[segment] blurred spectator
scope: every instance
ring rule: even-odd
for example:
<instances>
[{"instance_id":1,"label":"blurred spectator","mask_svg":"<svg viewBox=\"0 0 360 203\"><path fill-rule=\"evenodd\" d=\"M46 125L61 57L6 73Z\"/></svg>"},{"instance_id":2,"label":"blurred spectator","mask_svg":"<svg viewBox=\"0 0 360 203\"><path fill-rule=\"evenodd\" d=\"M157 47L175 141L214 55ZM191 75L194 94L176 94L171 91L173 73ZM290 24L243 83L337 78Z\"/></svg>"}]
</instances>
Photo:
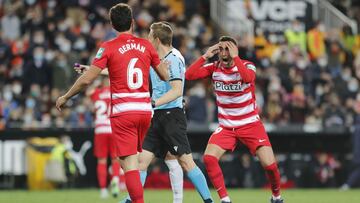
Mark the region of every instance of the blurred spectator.
<instances>
[{"instance_id":1,"label":"blurred spectator","mask_svg":"<svg viewBox=\"0 0 360 203\"><path fill-rule=\"evenodd\" d=\"M345 122L345 114L344 110L340 104L340 100L337 94L334 93L329 96L329 106L326 107L324 115L324 125L325 127L344 126Z\"/></svg>"},{"instance_id":2,"label":"blurred spectator","mask_svg":"<svg viewBox=\"0 0 360 203\"><path fill-rule=\"evenodd\" d=\"M324 57L326 53L325 50L325 38L324 33L325 35L325 29L324 25L320 22L316 22L314 26L311 30L308 31L307 36L307 44L311 58L311 59L316 60L320 58L320 57Z\"/></svg>"},{"instance_id":3,"label":"blurred spectator","mask_svg":"<svg viewBox=\"0 0 360 203\"><path fill-rule=\"evenodd\" d=\"M206 105L207 107L206 100L206 93L202 83L199 82L195 84L195 86L188 90L187 100L188 100L186 107L187 113L187 117L189 121L193 121L199 123L205 123L207 122L206 117L207 119L207 112Z\"/></svg>"},{"instance_id":4,"label":"blurred spectator","mask_svg":"<svg viewBox=\"0 0 360 203\"><path fill-rule=\"evenodd\" d=\"M303 28L299 21L295 20L292 23L292 27L286 30L285 32L285 36L289 46L291 48L296 46L300 48L300 49L304 54L306 51L306 37L305 28Z\"/></svg>"},{"instance_id":5,"label":"blurred spectator","mask_svg":"<svg viewBox=\"0 0 360 203\"><path fill-rule=\"evenodd\" d=\"M319 153L316 157L316 164L314 169L315 177L316 187L332 187L336 186L335 177L335 170L338 166L338 164L335 159L328 154L326 153Z\"/></svg>"},{"instance_id":6,"label":"blurred spectator","mask_svg":"<svg viewBox=\"0 0 360 203\"><path fill-rule=\"evenodd\" d=\"M11 6L7 6L9 7L5 8L5 14L1 19L1 29L3 33L3 37L5 40L14 41L20 37L20 25L21 23L19 18L15 13L15 7Z\"/></svg>"}]
</instances>

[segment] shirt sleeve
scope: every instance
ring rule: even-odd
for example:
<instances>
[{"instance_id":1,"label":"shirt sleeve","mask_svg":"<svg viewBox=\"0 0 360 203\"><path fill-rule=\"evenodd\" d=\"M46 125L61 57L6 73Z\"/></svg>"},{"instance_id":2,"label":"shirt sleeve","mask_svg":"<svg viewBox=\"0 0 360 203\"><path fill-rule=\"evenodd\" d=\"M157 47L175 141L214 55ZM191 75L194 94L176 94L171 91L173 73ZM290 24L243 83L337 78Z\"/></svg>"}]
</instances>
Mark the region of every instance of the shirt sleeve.
<instances>
[{"instance_id":1,"label":"shirt sleeve","mask_svg":"<svg viewBox=\"0 0 360 203\"><path fill-rule=\"evenodd\" d=\"M256 76L256 68L253 63L245 61L244 63L238 56L234 58L235 65L238 67L238 71L240 74L242 78L245 83L249 83L254 81Z\"/></svg>"},{"instance_id":2,"label":"shirt sleeve","mask_svg":"<svg viewBox=\"0 0 360 203\"><path fill-rule=\"evenodd\" d=\"M174 59L170 61L169 76L169 81L178 80L182 80L183 76L182 77L183 71L182 71L184 68L184 64L180 61L182 60L176 59Z\"/></svg>"},{"instance_id":3,"label":"shirt sleeve","mask_svg":"<svg viewBox=\"0 0 360 203\"><path fill-rule=\"evenodd\" d=\"M104 68L108 67L109 53L109 48L105 46L104 42L98 50L95 57L92 62L92 65L96 66L102 69L106 69Z\"/></svg>"},{"instance_id":4,"label":"shirt sleeve","mask_svg":"<svg viewBox=\"0 0 360 203\"><path fill-rule=\"evenodd\" d=\"M205 78L209 76L213 73L214 69L214 63L203 64L205 63L205 59L202 57L199 58L199 59L189 66L190 67L186 70L185 77L188 80L195 80Z\"/></svg>"}]
</instances>

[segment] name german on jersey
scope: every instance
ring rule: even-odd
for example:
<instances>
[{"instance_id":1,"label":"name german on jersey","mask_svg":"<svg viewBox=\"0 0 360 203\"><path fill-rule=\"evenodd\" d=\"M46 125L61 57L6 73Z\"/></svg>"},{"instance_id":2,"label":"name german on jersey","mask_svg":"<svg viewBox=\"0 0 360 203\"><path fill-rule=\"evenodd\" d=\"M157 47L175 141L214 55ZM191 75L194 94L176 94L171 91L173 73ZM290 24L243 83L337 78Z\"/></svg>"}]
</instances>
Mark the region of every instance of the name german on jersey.
<instances>
[{"instance_id":1,"label":"name german on jersey","mask_svg":"<svg viewBox=\"0 0 360 203\"><path fill-rule=\"evenodd\" d=\"M126 52L134 49L139 51L143 53L145 53L145 47L143 46L139 43L135 44L137 43L129 43L131 44L126 44L119 48L119 52L122 54L126 53Z\"/></svg>"}]
</instances>

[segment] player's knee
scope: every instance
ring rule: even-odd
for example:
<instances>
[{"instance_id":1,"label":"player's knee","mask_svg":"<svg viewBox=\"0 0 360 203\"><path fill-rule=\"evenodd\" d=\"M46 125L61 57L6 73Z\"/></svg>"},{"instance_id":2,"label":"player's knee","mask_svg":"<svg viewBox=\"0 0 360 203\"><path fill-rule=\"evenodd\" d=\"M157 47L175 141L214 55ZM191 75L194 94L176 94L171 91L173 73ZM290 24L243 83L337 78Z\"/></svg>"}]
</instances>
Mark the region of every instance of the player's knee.
<instances>
[{"instance_id":1,"label":"player's knee","mask_svg":"<svg viewBox=\"0 0 360 203\"><path fill-rule=\"evenodd\" d=\"M139 170L143 170L141 171L147 170L148 166L147 162L143 161L139 161Z\"/></svg>"},{"instance_id":2,"label":"player's knee","mask_svg":"<svg viewBox=\"0 0 360 203\"><path fill-rule=\"evenodd\" d=\"M179 159L179 163L183 170L187 172L192 170L196 165L194 161L192 159L182 158L184 159Z\"/></svg>"},{"instance_id":3,"label":"player's knee","mask_svg":"<svg viewBox=\"0 0 360 203\"><path fill-rule=\"evenodd\" d=\"M206 167L207 168L212 165L216 164L218 161L218 160L215 156L209 155L204 155L203 158L204 163Z\"/></svg>"}]
</instances>

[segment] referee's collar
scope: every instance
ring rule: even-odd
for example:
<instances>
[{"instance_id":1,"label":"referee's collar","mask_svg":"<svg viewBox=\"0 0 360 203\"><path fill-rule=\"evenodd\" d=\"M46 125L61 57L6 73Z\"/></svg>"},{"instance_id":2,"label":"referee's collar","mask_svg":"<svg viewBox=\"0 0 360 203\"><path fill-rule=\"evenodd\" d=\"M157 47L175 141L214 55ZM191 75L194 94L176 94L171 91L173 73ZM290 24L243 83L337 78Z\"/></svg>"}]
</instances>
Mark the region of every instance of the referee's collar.
<instances>
[{"instance_id":1,"label":"referee's collar","mask_svg":"<svg viewBox=\"0 0 360 203\"><path fill-rule=\"evenodd\" d=\"M172 50L171 50L160 60L163 60L164 59L172 53Z\"/></svg>"}]
</instances>

